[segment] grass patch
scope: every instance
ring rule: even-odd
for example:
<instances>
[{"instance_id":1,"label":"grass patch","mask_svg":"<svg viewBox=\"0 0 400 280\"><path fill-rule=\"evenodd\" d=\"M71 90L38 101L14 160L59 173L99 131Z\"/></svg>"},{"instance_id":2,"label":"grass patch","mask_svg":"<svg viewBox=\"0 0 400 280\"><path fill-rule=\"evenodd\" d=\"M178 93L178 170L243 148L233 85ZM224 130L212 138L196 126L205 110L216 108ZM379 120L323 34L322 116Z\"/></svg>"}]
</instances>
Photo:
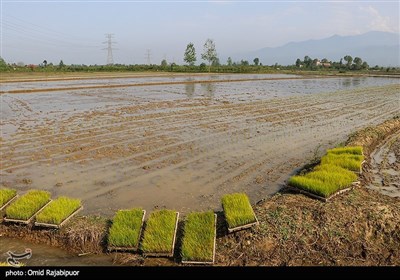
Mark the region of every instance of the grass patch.
<instances>
[{"instance_id":1,"label":"grass patch","mask_svg":"<svg viewBox=\"0 0 400 280\"><path fill-rule=\"evenodd\" d=\"M322 157L321 160L321 164L331 164L339 166L352 171L356 171L356 172L360 171L361 164L365 158L361 155L347 154L340 154L328 153L328 154Z\"/></svg>"},{"instance_id":2,"label":"grass patch","mask_svg":"<svg viewBox=\"0 0 400 280\"><path fill-rule=\"evenodd\" d=\"M52 224L59 225L74 212L81 207L81 201L78 199L74 199L66 197L60 197L54 200L37 215L36 220L37 222L42 223Z\"/></svg>"},{"instance_id":3,"label":"grass patch","mask_svg":"<svg viewBox=\"0 0 400 280\"><path fill-rule=\"evenodd\" d=\"M224 214L227 222L230 229L256 222L256 218L248 197L245 193L233 193L235 194L230 194L223 196L222 201L222 205L224 210Z\"/></svg>"},{"instance_id":4,"label":"grass patch","mask_svg":"<svg viewBox=\"0 0 400 280\"><path fill-rule=\"evenodd\" d=\"M12 189L5 188L0 190L0 208L2 207L12 199L17 193L17 191L13 189Z\"/></svg>"},{"instance_id":5,"label":"grass patch","mask_svg":"<svg viewBox=\"0 0 400 280\"><path fill-rule=\"evenodd\" d=\"M347 147L340 147L332 149L330 149L326 152L329 154L329 153L336 154L348 154L359 155L363 155L363 148L360 146L349 146Z\"/></svg>"},{"instance_id":6,"label":"grass patch","mask_svg":"<svg viewBox=\"0 0 400 280\"><path fill-rule=\"evenodd\" d=\"M20 197L11 204L6 210L6 214L7 218L11 219L22 220L27 220L30 218L47 203L50 201L50 193L46 191L35 190L31 190L24 195Z\"/></svg>"},{"instance_id":7,"label":"grass patch","mask_svg":"<svg viewBox=\"0 0 400 280\"><path fill-rule=\"evenodd\" d=\"M151 213L147 222L142 243L141 244L141 248L144 253L168 254L172 253L175 237L175 233L177 218L177 213L172 210L162 210Z\"/></svg>"},{"instance_id":8,"label":"grass patch","mask_svg":"<svg viewBox=\"0 0 400 280\"><path fill-rule=\"evenodd\" d=\"M113 219L112 225L109 232L108 239L108 244L110 247L129 248L137 248L138 246L144 213L141 208L136 208L128 210L118 210Z\"/></svg>"},{"instance_id":9,"label":"grass patch","mask_svg":"<svg viewBox=\"0 0 400 280\"><path fill-rule=\"evenodd\" d=\"M214 252L215 226L215 214L211 211L200 213L190 213L186 218L183 233L183 238L181 252L183 262L184 261L211 262L213 262Z\"/></svg>"}]
</instances>

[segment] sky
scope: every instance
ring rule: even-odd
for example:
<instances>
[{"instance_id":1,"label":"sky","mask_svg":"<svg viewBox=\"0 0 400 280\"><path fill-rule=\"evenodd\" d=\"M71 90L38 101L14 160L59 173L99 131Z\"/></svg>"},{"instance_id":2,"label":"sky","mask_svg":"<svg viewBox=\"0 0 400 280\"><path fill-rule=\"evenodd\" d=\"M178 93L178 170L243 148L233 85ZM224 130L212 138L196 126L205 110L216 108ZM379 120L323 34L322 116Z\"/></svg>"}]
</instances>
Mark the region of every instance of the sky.
<instances>
[{"instance_id":1,"label":"sky","mask_svg":"<svg viewBox=\"0 0 400 280\"><path fill-rule=\"evenodd\" d=\"M0 0L0 40L0 56L10 63L40 64L44 59L57 65L62 59L65 64L107 64L106 34L113 34L113 63L132 64L147 64L147 49L150 53L150 63L160 64L162 60L183 64L183 55L188 43L193 41L197 54L197 64L202 62L200 55L203 51L203 45L207 38L214 39L218 55L225 58L233 54L256 50L266 47L276 47L291 42L325 38L336 34L341 36L361 34L370 31L383 31L399 33L399 1L241 1L80 1L68 0L36 1Z\"/></svg>"}]
</instances>

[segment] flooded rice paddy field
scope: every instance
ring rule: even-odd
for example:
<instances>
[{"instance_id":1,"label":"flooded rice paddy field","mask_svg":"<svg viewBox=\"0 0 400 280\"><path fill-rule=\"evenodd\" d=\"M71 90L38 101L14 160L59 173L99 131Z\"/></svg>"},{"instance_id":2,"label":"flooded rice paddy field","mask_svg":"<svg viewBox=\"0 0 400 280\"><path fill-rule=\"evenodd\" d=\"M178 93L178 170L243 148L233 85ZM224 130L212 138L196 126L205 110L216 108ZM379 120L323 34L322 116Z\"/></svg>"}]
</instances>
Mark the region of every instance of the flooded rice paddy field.
<instances>
[{"instance_id":1,"label":"flooded rice paddy field","mask_svg":"<svg viewBox=\"0 0 400 280\"><path fill-rule=\"evenodd\" d=\"M277 191L295 170L308 162L316 154L345 140L349 133L368 125L377 124L400 113L400 80L395 78L350 77L304 79L294 76L250 75L213 75L185 76L179 75L175 77L148 77L113 79L23 82L2 83L1 106L0 184L23 191L34 188L50 190L53 196L66 195L83 199L86 214L100 214L112 216L117 209L142 206L147 210L166 207L186 213L192 210L220 209L220 198L224 193L245 191L253 202ZM105 85L109 83L122 84L117 88L90 88L93 85ZM35 89L39 92L11 94L5 91ZM67 88L83 85L89 88L72 90ZM247 79L248 81L227 82L234 79ZM155 81L166 84L146 85ZM60 88L56 91L45 91L49 88ZM177 81L177 84L167 84L171 81Z\"/></svg>"}]
</instances>

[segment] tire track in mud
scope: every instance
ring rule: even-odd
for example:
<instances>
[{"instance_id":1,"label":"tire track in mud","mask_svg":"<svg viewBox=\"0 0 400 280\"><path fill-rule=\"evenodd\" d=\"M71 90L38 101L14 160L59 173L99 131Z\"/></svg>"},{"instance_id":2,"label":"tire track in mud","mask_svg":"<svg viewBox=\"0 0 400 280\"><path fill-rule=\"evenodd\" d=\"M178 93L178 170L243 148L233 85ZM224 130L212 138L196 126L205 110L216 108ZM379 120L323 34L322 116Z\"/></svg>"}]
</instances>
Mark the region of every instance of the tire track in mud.
<instances>
[{"instance_id":1,"label":"tire track in mud","mask_svg":"<svg viewBox=\"0 0 400 280\"><path fill-rule=\"evenodd\" d=\"M143 165L129 169L121 169L121 172L129 173L134 178L132 181L126 180L127 181L112 182L112 187L102 189L98 192L92 192L90 197L97 196L126 186L127 185L132 185L137 180L144 181L151 177L157 176L157 173L162 173L164 177L169 173L175 169L178 169L187 165L198 161L209 162L216 162L209 158L210 156L218 158L227 158L227 156L223 156L224 153L231 155L231 150L237 151L239 149L228 145L228 143L223 143L227 145L227 146L215 152L214 150L204 153L199 153L199 155L187 161L177 164L168 166L163 169L157 170L155 173L139 174L132 173L133 169L140 171ZM246 170L256 165L260 165L259 161L269 161L269 159L265 160L267 152L265 152L255 156L242 157L243 165L233 165L235 166L234 170L224 170L224 172L217 172L220 170L213 167L201 171L205 180L197 180L196 185L203 188L205 184L211 187L219 186L229 178L238 176ZM302 139L298 140L298 145L297 146L288 148L289 152L299 147L300 144L308 143L309 139L306 134ZM344 128L332 132L332 133L325 135L325 139L328 139L332 136L345 131L351 131L352 128ZM170 178L170 185L182 185L186 182L179 182L179 176L174 178ZM283 132L274 137L276 141L280 138L284 138L289 132ZM393 110L383 114L379 114L377 119L391 114L397 110ZM222 174L224 175L217 175L217 178L210 178L210 173ZM324 125L331 123L335 118L333 118L326 121ZM239 146L244 145L242 141L239 142L233 145ZM352 114L354 116L361 113L357 112ZM291 145L296 144L297 142L291 142ZM278 151L274 153L277 154L282 151ZM263 138L257 141L262 142ZM343 116L339 116L336 118L341 118ZM101 180L104 178L99 178L97 179ZM270 138L270 135L265 136ZM369 109L365 109L366 112Z\"/></svg>"},{"instance_id":2,"label":"tire track in mud","mask_svg":"<svg viewBox=\"0 0 400 280\"><path fill-rule=\"evenodd\" d=\"M18 165L6 166L7 167L2 166L2 162L0 160L0 165L1 169L5 171L18 168L30 166L44 160L49 160L46 158L42 158L37 160ZM268 117L278 115L278 116L282 114L285 115L289 113L305 110L301 108L300 109L290 110L286 112L280 112L276 113L268 114ZM73 153L69 153L64 155L53 156L51 160L71 157ZM243 120L242 115L237 118L231 118L225 123L233 123L237 120ZM171 147L172 146L178 147L183 144L181 141L177 143L173 143L167 146ZM120 139L111 139L111 142L118 141L118 145L125 142ZM248 117L244 120L248 121L254 119L260 118L260 116L256 116L254 117ZM95 143L100 145L95 147L97 148L92 149L88 149L93 151L103 148L99 143ZM363 102L350 105L353 106L363 104L364 106L367 104L365 100ZM43 145L40 147L41 151L46 151L46 145ZM188 144L188 143L197 141L196 140L186 141L185 140L184 144ZM338 110L345 108L343 107L339 109L337 108L329 110L327 111ZM229 133L238 132L238 130L230 130ZM217 135L219 136L227 133L223 131ZM207 139L216 135L209 135L205 137ZM307 106L307 110L311 110L309 109L314 107L312 106ZM112 143L105 146L113 146L116 144ZM173 134L177 132L173 131L167 134ZM235 114L241 115L243 112L239 112ZM165 149L165 147L160 148L155 150ZM121 159L121 162L125 161L127 159ZM62 142L61 145L64 146L65 142ZM346 100L341 100L342 104ZM201 125L201 123L196 123L196 125ZM165 133L160 133L163 135L168 135ZM138 157L138 155L134 155L133 157ZM316 107L320 107L319 103ZM128 139L127 142L131 142ZM160 130L158 129L152 129L155 130ZM202 140L205 138L203 136ZM94 139L89 139L92 141ZM144 153L145 155L148 151ZM230 117L232 114L229 114Z\"/></svg>"},{"instance_id":3,"label":"tire track in mud","mask_svg":"<svg viewBox=\"0 0 400 280\"><path fill-rule=\"evenodd\" d=\"M107 209L112 205L119 208L139 202L147 209L150 205L175 202L178 207L192 206L207 207L219 205L219 194L225 191L239 190L248 192L252 200L269 192L262 182L254 184L255 178L259 177L269 183L284 179L303 160L303 156L321 142L326 145L332 138L337 139L357 128L394 115L398 111L399 87L391 86L380 88L355 90L341 93L302 96L295 98L282 98L270 100L228 104L216 104L199 107L193 112L187 103L183 110L168 106L155 106L144 116L137 115L135 120L115 115L117 122L127 124L121 130L107 131L101 126L107 125L112 129L113 124L93 116L65 120L62 124L54 123L51 128L66 129L58 133L61 143L42 142L48 135L40 135L32 145L18 146L21 142L8 143L4 148L15 148L14 157L3 162L14 164L18 161L23 162L25 158L16 158L30 152L43 151L46 146L57 149L94 143L93 151L101 151L111 146L146 145L148 149L113 158L112 153L101 160L89 158L89 153L75 160L61 162L72 155L50 155L50 161L39 159L28 166L10 167L12 174L0 173L2 180L13 183L19 178L30 177L29 173L40 171L47 180L33 177L34 186L37 181L56 194L70 194L84 198L90 212L96 209ZM82 138L82 133L71 135L70 142L62 141L64 135L83 119L89 127L82 130L87 131L94 127L107 134ZM65 183L56 189L50 186L55 179ZM53 171L67 170L66 175L52 175ZM100 112L102 117L108 118L113 116L105 110ZM150 133L139 139L137 133L145 131ZM88 164L77 164L83 160L89 160ZM25 132L25 138L36 130ZM78 150L75 155L83 155ZM192 99L192 104L199 102Z\"/></svg>"}]
</instances>

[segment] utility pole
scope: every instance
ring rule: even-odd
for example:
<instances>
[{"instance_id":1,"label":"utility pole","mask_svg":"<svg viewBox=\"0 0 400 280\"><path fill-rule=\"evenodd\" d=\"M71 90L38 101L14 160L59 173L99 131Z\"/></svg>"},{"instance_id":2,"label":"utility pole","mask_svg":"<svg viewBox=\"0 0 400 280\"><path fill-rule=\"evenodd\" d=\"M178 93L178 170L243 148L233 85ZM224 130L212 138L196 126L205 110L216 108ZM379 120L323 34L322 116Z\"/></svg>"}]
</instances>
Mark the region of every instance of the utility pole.
<instances>
[{"instance_id":1,"label":"utility pole","mask_svg":"<svg viewBox=\"0 0 400 280\"><path fill-rule=\"evenodd\" d=\"M112 44L114 44L116 43L112 41L114 34L110 34L109 33L105 34L107 41L103 42L103 44L107 44L107 47L102 50L107 50L107 65L112 65L114 64L113 57L113 52L112 54L113 49Z\"/></svg>"},{"instance_id":2,"label":"utility pole","mask_svg":"<svg viewBox=\"0 0 400 280\"><path fill-rule=\"evenodd\" d=\"M147 61L147 64L150 65L151 65L151 51L152 50L148 49L146 51L145 57Z\"/></svg>"}]
</instances>

